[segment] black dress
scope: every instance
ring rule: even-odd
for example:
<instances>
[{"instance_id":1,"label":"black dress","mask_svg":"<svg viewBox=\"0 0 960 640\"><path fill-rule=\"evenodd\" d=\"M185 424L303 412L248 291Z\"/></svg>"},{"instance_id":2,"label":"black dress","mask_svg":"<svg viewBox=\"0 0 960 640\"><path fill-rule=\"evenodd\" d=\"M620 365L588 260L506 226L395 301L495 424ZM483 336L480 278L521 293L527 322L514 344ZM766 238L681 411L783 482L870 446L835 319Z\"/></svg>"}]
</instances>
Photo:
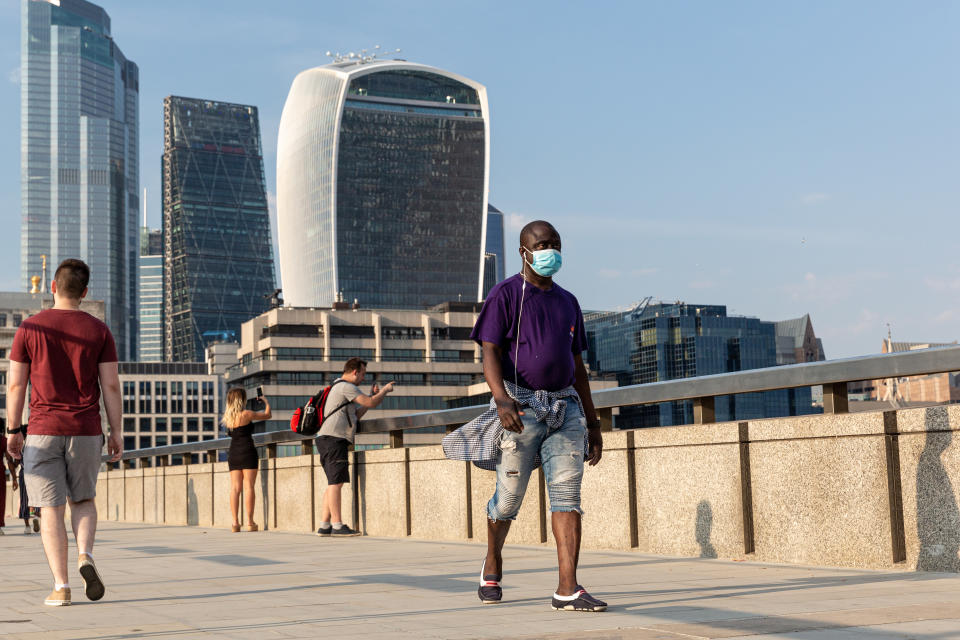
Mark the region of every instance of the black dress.
<instances>
[{"instance_id":1,"label":"black dress","mask_svg":"<svg viewBox=\"0 0 960 640\"><path fill-rule=\"evenodd\" d=\"M228 470L259 469L259 460L256 448L252 439L253 429L253 424L251 423L246 425L227 430L231 437L231 442L228 453Z\"/></svg>"}]
</instances>

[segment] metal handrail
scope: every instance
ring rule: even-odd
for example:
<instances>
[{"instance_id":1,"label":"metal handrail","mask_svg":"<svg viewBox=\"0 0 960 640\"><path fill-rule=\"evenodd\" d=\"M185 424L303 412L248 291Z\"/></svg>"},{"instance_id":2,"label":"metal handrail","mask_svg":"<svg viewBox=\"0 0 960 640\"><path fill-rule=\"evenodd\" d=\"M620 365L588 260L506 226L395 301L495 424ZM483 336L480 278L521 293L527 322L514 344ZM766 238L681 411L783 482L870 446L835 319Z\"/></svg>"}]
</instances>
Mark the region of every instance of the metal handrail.
<instances>
[{"instance_id":1,"label":"metal handrail","mask_svg":"<svg viewBox=\"0 0 960 640\"><path fill-rule=\"evenodd\" d=\"M897 353L873 355L819 362L797 364L598 390L591 393L597 410L606 411L619 407L675 401L710 401L717 396L821 385L831 388L831 393L845 395L845 384L850 382L960 371L960 345ZM401 434L406 431L463 424L484 412L489 405L477 405L468 407L365 420L359 425L358 434ZM123 460L162 456L211 452L229 447L230 437L211 440L141 449L124 453ZM298 444L306 439L290 430L283 430L253 435L255 445Z\"/></svg>"}]
</instances>

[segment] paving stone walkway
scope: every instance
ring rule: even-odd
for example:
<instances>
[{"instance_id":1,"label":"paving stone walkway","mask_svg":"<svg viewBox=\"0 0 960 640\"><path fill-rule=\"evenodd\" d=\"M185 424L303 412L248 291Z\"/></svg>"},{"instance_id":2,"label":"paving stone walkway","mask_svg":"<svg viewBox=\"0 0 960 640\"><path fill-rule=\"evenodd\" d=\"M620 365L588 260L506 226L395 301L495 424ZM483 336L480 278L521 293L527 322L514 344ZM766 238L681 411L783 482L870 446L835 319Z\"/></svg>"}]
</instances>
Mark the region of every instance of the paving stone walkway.
<instances>
[{"instance_id":1,"label":"paving stone walkway","mask_svg":"<svg viewBox=\"0 0 960 640\"><path fill-rule=\"evenodd\" d=\"M102 523L95 556L108 588L105 599L95 604L84 600L80 575L71 575L75 604L62 609L41 604L50 589L50 579L38 535L25 536L12 526L0 540L0 637L5 639L82 640L221 638L228 639L318 638L551 638L649 639L720 638L788 638L792 640L960 639L960 575L870 572L644 556L636 553L584 552L581 556L581 582L610 605L609 612L598 614L553 612L548 601L555 584L555 552L549 547L509 547L506 554L505 603L481 606L475 595L483 548L477 544L370 538L332 539L282 532L238 533L204 528Z\"/></svg>"}]
</instances>

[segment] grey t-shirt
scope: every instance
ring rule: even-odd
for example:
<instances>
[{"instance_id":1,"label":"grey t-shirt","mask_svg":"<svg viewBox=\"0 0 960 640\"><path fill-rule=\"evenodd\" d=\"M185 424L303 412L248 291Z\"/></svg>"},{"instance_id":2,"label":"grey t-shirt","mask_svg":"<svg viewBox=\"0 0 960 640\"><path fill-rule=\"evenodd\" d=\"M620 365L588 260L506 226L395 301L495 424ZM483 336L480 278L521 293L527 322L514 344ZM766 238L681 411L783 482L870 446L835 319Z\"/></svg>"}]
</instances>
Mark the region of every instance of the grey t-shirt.
<instances>
[{"instance_id":1,"label":"grey t-shirt","mask_svg":"<svg viewBox=\"0 0 960 640\"><path fill-rule=\"evenodd\" d=\"M363 392L355 385L346 381L339 381L333 385L327 398L324 413L325 419L318 435L338 437L353 442L357 423L357 404L352 401ZM335 410L346 402L350 402L347 406L334 413Z\"/></svg>"}]
</instances>

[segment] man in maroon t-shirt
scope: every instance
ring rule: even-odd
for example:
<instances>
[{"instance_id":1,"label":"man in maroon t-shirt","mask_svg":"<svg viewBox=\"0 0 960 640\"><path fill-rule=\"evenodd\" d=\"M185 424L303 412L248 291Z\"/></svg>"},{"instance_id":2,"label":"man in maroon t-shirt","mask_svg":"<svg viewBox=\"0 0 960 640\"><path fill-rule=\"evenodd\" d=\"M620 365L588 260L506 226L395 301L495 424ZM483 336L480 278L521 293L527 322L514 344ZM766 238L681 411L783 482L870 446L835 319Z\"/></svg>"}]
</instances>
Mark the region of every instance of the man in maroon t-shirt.
<instances>
[{"instance_id":1,"label":"man in maroon t-shirt","mask_svg":"<svg viewBox=\"0 0 960 640\"><path fill-rule=\"evenodd\" d=\"M120 433L121 399L116 350L112 334L103 322L80 310L81 299L86 296L90 272L84 261L69 259L60 263L51 286L55 302L54 307L29 318L20 325L11 347L8 386L8 424L20 426L27 384L31 384L29 421L25 441L19 429L8 430L10 453L16 458L23 458L26 484L31 506L42 508L41 537L54 580L54 589L44 602L48 605L60 606L72 604L67 568L67 536L64 521L66 503L70 504L71 520L79 552L78 569L85 583L85 593L90 600L99 600L104 595L104 586L92 557L97 521L95 489L103 443L100 415L101 389L110 427L108 447L112 462L120 459L122 452Z\"/></svg>"}]
</instances>

